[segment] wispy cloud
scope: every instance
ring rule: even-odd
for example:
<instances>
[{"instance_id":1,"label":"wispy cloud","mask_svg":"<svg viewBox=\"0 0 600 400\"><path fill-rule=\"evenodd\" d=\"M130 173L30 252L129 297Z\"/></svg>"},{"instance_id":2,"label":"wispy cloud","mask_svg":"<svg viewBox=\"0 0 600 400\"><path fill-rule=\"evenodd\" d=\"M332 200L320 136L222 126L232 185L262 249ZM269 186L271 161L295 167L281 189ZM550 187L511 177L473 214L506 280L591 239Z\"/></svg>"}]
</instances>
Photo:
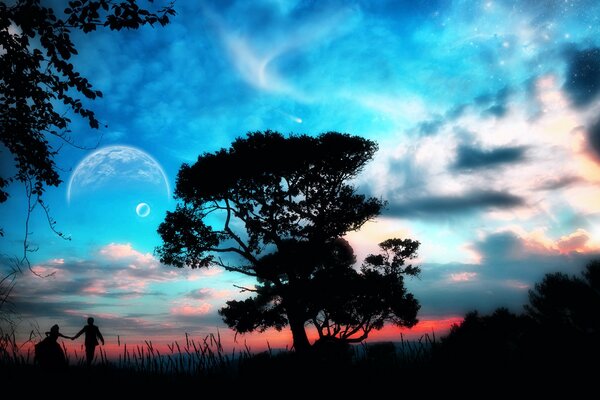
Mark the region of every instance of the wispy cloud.
<instances>
[{"instance_id":1,"label":"wispy cloud","mask_svg":"<svg viewBox=\"0 0 600 400\"><path fill-rule=\"evenodd\" d=\"M271 34L259 39L255 35L245 34L226 22L217 12L203 4L202 10L209 23L217 35L235 69L246 83L260 90L292 96L297 100L306 101L311 97L293 83L291 77L283 77L276 67L276 61L291 52L300 51L323 38L328 38L340 31L339 26L343 25L348 19L351 11L347 8L335 9L328 9L318 14L313 14L301 20L292 18L273 20L266 32Z\"/></svg>"}]
</instances>

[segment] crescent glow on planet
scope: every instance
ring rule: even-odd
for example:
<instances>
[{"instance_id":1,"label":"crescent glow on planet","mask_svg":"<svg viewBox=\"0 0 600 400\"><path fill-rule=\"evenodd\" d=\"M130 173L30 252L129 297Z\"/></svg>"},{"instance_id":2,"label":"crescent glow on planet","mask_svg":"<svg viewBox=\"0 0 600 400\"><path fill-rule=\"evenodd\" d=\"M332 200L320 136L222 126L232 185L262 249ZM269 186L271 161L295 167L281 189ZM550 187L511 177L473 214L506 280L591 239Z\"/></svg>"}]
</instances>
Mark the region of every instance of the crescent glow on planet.
<instances>
[{"instance_id":1,"label":"crescent glow on planet","mask_svg":"<svg viewBox=\"0 0 600 400\"><path fill-rule=\"evenodd\" d=\"M151 210L150 206L146 203L142 203L144 202L140 203L136 206L136 214L140 217L144 218L148 216L149 215Z\"/></svg>"},{"instance_id":2,"label":"crescent glow on planet","mask_svg":"<svg viewBox=\"0 0 600 400\"><path fill-rule=\"evenodd\" d=\"M67 189L67 202L70 203L74 188L85 189L92 189L104 185L109 185L117 179L139 182L153 186L165 184L166 197L170 198L170 189L168 180L162 167L155 159L145 152L134 147L119 145L114 145L99 149L87 156L79 163L70 177Z\"/></svg>"}]
</instances>

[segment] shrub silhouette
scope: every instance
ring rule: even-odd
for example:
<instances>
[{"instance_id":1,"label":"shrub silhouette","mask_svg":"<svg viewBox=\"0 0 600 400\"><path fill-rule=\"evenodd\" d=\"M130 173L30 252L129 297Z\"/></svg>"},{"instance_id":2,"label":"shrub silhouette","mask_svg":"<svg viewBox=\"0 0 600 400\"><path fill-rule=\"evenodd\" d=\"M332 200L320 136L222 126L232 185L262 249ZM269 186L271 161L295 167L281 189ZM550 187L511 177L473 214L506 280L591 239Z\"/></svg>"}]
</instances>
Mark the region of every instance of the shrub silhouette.
<instances>
[{"instance_id":1,"label":"shrub silhouette","mask_svg":"<svg viewBox=\"0 0 600 400\"><path fill-rule=\"evenodd\" d=\"M461 368L474 369L485 367L497 367L501 365L511 365L519 361L522 355L521 351L523 336L532 326L532 322L527 316L514 314L505 308L499 308L490 315L482 316L476 311L468 313L462 323L453 326L447 337L443 338L440 345L435 348L437 360L445 363L458 364Z\"/></svg>"}]
</instances>

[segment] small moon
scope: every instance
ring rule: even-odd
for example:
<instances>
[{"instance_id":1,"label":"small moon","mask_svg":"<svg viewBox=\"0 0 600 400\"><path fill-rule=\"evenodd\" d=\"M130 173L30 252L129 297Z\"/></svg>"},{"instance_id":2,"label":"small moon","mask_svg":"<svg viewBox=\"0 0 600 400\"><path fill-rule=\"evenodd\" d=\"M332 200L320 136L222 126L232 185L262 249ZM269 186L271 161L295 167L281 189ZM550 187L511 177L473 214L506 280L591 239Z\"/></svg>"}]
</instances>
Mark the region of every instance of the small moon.
<instances>
[{"instance_id":1,"label":"small moon","mask_svg":"<svg viewBox=\"0 0 600 400\"><path fill-rule=\"evenodd\" d=\"M136 214L140 217L144 218L148 216L149 215L151 210L150 206L146 203L142 203L144 202L140 203L136 206Z\"/></svg>"}]
</instances>

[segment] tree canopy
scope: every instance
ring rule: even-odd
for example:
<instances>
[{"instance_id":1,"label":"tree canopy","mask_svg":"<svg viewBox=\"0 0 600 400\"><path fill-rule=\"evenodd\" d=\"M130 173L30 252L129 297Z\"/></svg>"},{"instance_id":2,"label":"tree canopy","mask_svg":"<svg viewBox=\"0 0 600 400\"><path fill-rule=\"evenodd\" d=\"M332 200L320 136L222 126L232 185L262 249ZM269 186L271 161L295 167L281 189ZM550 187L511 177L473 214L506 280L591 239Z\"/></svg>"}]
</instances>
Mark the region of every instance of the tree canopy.
<instances>
[{"instance_id":1,"label":"tree canopy","mask_svg":"<svg viewBox=\"0 0 600 400\"><path fill-rule=\"evenodd\" d=\"M541 282L537 283L533 289L529 291L529 304L525 306L526 313L537 322L551 330L556 331L562 334L566 331L600 334L600 259L588 263L581 277L567 275L563 273L557 273L547 274Z\"/></svg>"},{"instance_id":2,"label":"tree canopy","mask_svg":"<svg viewBox=\"0 0 600 400\"><path fill-rule=\"evenodd\" d=\"M144 25L166 25L175 13L172 4L159 8L155 12L139 7L135 0L80 0L68 2L68 7L60 11L41 5L39 0L18 0L12 5L0 2L0 143L13 155L16 171L14 175L0 177L0 204L8 199L6 186L15 180L26 183L29 194L34 196L39 203L46 186L58 186L61 182L54 159L59 150L58 146L52 144L53 137L72 144L69 127L71 121L68 112L75 113L88 122L90 128L99 129L99 122L94 112L86 104L90 101L102 96L102 92L95 89L89 81L78 72L72 63L72 57L78 53L70 36L73 31L91 32L102 27L113 30L136 29Z\"/></svg>"},{"instance_id":3,"label":"tree canopy","mask_svg":"<svg viewBox=\"0 0 600 400\"><path fill-rule=\"evenodd\" d=\"M402 326L413 326L417 321L418 301L404 288L403 275L417 275L418 268L404 264L415 256L419 243L409 239L391 239L380 244L382 254L368 256L360 269L355 268L356 261L352 248L343 238L346 233L357 230L366 222L378 215L385 203L379 199L358 194L350 182L373 156L377 148L376 143L360 137L334 132L323 133L317 137L294 135L287 137L272 131L249 133L246 137L235 139L230 148L200 155L194 165L183 164L178 174L175 195L179 202L174 212L168 212L158 231L164 243L156 250L162 262L179 267L199 268L214 265L255 278L258 284L245 290L253 292L253 296L241 301L229 301L220 312L227 324L239 333L290 326L296 351L304 351L310 346L305 329L305 324L313 324L321 338L347 342L364 340L373 329L380 329L386 321Z\"/></svg>"}]
</instances>

